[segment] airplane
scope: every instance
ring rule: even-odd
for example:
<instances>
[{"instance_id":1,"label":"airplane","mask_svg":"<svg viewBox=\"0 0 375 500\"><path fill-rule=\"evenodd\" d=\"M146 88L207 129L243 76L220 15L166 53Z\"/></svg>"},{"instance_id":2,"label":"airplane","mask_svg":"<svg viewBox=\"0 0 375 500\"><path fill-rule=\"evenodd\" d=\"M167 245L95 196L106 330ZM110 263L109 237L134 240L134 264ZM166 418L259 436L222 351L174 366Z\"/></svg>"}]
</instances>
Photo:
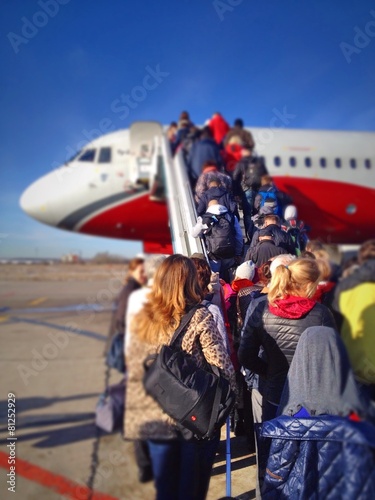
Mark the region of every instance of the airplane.
<instances>
[{"instance_id":1,"label":"airplane","mask_svg":"<svg viewBox=\"0 0 375 500\"><path fill-rule=\"evenodd\" d=\"M23 193L20 200L21 208L29 215L40 222L62 229L91 235L131 240L142 241L145 253L173 253L168 207L164 197L153 196L155 175L161 183L166 175L163 169L174 169L164 129L158 122L134 122L130 128L113 131L91 141L68 162L32 183ZM265 129L249 126L256 143L256 152L264 158L269 172L278 188L290 195L298 209L298 216L310 229L309 238L318 238L327 244L359 244L367 239L375 237L375 219L372 212L375 202L375 132L286 129ZM158 144L164 146L162 155L155 154Z\"/></svg>"}]
</instances>

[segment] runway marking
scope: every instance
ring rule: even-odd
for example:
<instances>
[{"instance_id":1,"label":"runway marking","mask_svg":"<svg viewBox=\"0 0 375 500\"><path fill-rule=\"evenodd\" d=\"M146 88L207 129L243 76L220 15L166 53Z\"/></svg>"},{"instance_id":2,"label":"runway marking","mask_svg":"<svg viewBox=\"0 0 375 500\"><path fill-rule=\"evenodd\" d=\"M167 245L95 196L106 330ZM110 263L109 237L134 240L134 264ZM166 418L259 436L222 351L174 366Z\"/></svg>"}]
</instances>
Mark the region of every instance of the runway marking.
<instances>
[{"instance_id":1,"label":"runway marking","mask_svg":"<svg viewBox=\"0 0 375 500\"><path fill-rule=\"evenodd\" d=\"M104 305L98 304L92 303L94 304L76 304L65 306L37 308L12 309L12 313L15 314L43 313L66 312L84 312L89 311L96 313L111 311L113 311L117 308L113 305ZM2 311L0 308L0 313L10 309L11 308L4 308Z\"/></svg>"},{"instance_id":2,"label":"runway marking","mask_svg":"<svg viewBox=\"0 0 375 500\"><path fill-rule=\"evenodd\" d=\"M41 303L45 302L48 298L49 297L41 297L39 298L38 298L29 302L28 305L32 305L32 306L41 304Z\"/></svg>"},{"instance_id":3,"label":"runway marking","mask_svg":"<svg viewBox=\"0 0 375 500\"><path fill-rule=\"evenodd\" d=\"M16 473L25 478L52 490L69 498L78 498L81 500L119 500L119 499L104 493L97 492L85 486L70 480L60 475L51 472L27 461L16 457ZM8 456L5 452L0 452L0 467L9 470L8 460Z\"/></svg>"},{"instance_id":4,"label":"runway marking","mask_svg":"<svg viewBox=\"0 0 375 500\"><path fill-rule=\"evenodd\" d=\"M107 339L107 335L98 334L98 333L73 327L67 326L58 325L53 323L37 320L27 318L11 317L9 318L14 322L23 322L37 325L64 331L66 331L92 338L103 341Z\"/></svg>"},{"instance_id":5,"label":"runway marking","mask_svg":"<svg viewBox=\"0 0 375 500\"><path fill-rule=\"evenodd\" d=\"M4 322L8 320L9 318L9 316L0 316L0 322Z\"/></svg>"}]
</instances>

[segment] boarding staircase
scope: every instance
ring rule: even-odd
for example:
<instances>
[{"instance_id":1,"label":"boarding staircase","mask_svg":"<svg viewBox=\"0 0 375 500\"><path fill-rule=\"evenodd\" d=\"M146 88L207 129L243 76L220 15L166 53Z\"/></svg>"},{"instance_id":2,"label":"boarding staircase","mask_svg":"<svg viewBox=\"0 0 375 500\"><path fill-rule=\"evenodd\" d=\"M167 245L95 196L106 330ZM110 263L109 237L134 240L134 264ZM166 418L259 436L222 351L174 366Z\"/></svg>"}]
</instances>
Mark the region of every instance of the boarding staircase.
<instances>
[{"instance_id":1,"label":"boarding staircase","mask_svg":"<svg viewBox=\"0 0 375 500\"><path fill-rule=\"evenodd\" d=\"M204 243L200 238L192 238L191 229L196 223L196 208L182 152L178 152L173 159L171 154L169 142L161 124L154 122L134 122L130 128L130 146L134 184L141 184L148 185L150 189L150 199L167 203L170 228L174 253L179 253L189 256L197 252L206 254Z\"/></svg>"},{"instance_id":2,"label":"boarding staircase","mask_svg":"<svg viewBox=\"0 0 375 500\"><path fill-rule=\"evenodd\" d=\"M168 208L171 233L174 252L189 256L197 252L206 254L204 243L202 239L191 237L191 229L196 223L197 216L194 198L187 173L187 169L184 160L182 152L180 150L173 159L170 150L170 146L167 138L164 135L161 142L161 149L164 162L164 168L166 180L166 196Z\"/></svg>"},{"instance_id":3,"label":"boarding staircase","mask_svg":"<svg viewBox=\"0 0 375 500\"><path fill-rule=\"evenodd\" d=\"M203 239L191 237L191 229L196 223L197 217L194 197L189 180L184 158L181 150L172 158L169 141L161 124L157 122L134 122L130 128L130 148L133 153L133 164L132 168L137 184L147 184L150 189L150 198L154 201L163 201L167 202L172 243L174 253L180 253L189 257L195 252L202 253L208 257Z\"/></svg>"}]
</instances>

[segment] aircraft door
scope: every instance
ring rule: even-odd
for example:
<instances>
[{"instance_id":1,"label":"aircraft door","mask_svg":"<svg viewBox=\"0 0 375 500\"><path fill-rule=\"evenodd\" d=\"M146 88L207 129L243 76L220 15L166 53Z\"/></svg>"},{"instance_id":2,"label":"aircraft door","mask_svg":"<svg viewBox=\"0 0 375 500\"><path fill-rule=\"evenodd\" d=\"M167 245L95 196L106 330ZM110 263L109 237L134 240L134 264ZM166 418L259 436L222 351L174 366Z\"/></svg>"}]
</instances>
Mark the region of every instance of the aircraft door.
<instances>
[{"instance_id":1,"label":"aircraft door","mask_svg":"<svg viewBox=\"0 0 375 500\"><path fill-rule=\"evenodd\" d=\"M130 128L129 144L130 158L130 181L136 185L144 185L149 189L156 171L157 160L155 148L157 143L160 142L163 132L162 126L159 122L149 121L139 121L133 123ZM157 137L160 141L156 140Z\"/></svg>"}]
</instances>

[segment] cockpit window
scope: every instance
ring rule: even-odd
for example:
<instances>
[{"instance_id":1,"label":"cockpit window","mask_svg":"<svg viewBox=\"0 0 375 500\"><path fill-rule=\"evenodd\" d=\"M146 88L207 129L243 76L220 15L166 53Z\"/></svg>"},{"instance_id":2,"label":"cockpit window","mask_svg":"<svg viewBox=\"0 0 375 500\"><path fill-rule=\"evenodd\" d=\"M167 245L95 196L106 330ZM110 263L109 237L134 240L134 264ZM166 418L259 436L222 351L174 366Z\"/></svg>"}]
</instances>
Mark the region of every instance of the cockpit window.
<instances>
[{"instance_id":1,"label":"cockpit window","mask_svg":"<svg viewBox=\"0 0 375 500\"><path fill-rule=\"evenodd\" d=\"M105 147L100 149L98 162L101 163L110 163L111 161L111 148L109 147Z\"/></svg>"},{"instance_id":2,"label":"cockpit window","mask_svg":"<svg viewBox=\"0 0 375 500\"><path fill-rule=\"evenodd\" d=\"M84 151L83 152L79 158L78 161L93 162L94 162L96 151L96 149L88 149Z\"/></svg>"}]
</instances>

